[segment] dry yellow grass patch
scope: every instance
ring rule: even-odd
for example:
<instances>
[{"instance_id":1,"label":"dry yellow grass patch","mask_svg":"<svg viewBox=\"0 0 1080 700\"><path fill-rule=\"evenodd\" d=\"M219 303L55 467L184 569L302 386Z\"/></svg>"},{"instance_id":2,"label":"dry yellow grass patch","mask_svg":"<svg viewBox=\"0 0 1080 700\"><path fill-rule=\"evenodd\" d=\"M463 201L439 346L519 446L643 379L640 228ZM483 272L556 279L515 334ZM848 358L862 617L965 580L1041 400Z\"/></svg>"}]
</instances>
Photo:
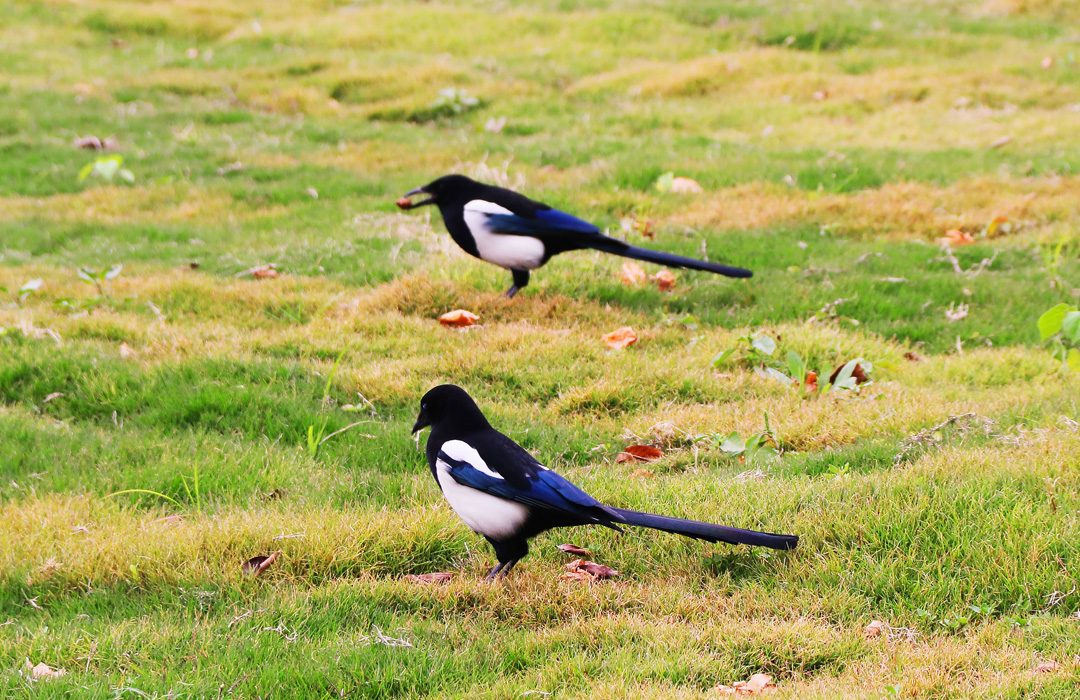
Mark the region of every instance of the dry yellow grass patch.
<instances>
[{"instance_id":1,"label":"dry yellow grass patch","mask_svg":"<svg viewBox=\"0 0 1080 700\"><path fill-rule=\"evenodd\" d=\"M960 181L943 188L912 182L891 183L877 189L848 194L822 194L762 183L755 183L717 191L692 203L687 211L673 217L674 223L730 229L747 229L801 222L813 222L833 226L836 232L861 236L883 235L893 239L933 239L954 228L980 233L994 218L999 217L1013 224L1013 231L1035 232L1055 222L1080 220L1076 205L1080 177L1008 178L978 177Z\"/></svg>"},{"instance_id":2,"label":"dry yellow grass patch","mask_svg":"<svg viewBox=\"0 0 1080 700\"><path fill-rule=\"evenodd\" d=\"M151 186L109 186L91 187L76 194L60 194L38 198L21 196L0 197L0 217L13 220L24 219L36 219L57 222L91 222L108 225L151 222L160 223L200 222L207 223L236 222L278 216L286 210L283 205L269 205L256 208L236 201L227 193L190 185L155 185Z\"/></svg>"}]
</instances>

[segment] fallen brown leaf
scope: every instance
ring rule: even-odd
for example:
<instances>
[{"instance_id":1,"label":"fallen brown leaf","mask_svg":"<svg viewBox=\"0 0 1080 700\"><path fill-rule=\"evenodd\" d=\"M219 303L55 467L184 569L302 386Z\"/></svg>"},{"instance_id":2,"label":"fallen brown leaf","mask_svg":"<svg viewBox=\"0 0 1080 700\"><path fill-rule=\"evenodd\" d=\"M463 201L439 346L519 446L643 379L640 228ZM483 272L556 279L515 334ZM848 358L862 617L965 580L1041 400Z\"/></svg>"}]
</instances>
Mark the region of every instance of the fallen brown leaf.
<instances>
[{"instance_id":1,"label":"fallen brown leaf","mask_svg":"<svg viewBox=\"0 0 1080 700\"><path fill-rule=\"evenodd\" d=\"M636 263L632 262L625 262L620 270L616 275L618 279L628 286L637 286L643 283L649 277L642 267Z\"/></svg>"},{"instance_id":2,"label":"fallen brown leaf","mask_svg":"<svg viewBox=\"0 0 1080 700\"><path fill-rule=\"evenodd\" d=\"M818 387L818 382L817 384L818 377L816 371L808 371L805 378L804 385L806 391L811 392L817 391Z\"/></svg>"},{"instance_id":3,"label":"fallen brown leaf","mask_svg":"<svg viewBox=\"0 0 1080 700\"><path fill-rule=\"evenodd\" d=\"M947 243L954 246L961 246L971 244L976 241L971 234L957 229L952 229L947 231L944 237L937 239L939 243Z\"/></svg>"},{"instance_id":4,"label":"fallen brown leaf","mask_svg":"<svg viewBox=\"0 0 1080 700\"><path fill-rule=\"evenodd\" d=\"M570 571L562 574L560 578L564 579L580 581L591 583L593 580L589 574L583 571Z\"/></svg>"},{"instance_id":5,"label":"fallen brown leaf","mask_svg":"<svg viewBox=\"0 0 1080 700\"><path fill-rule=\"evenodd\" d=\"M104 139L101 139L95 136L77 137L73 142L73 145L79 148L93 150L107 150L116 148L118 144L116 138L111 136Z\"/></svg>"},{"instance_id":6,"label":"fallen brown leaf","mask_svg":"<svg viewBox=\"0 0 1080 700\"><path fill-rule=\"evenodd\" d=\"M405 576L405 580L413 583L426 584L439 584L448 582L454 575L448 572L433 572L417 575L409 575Z\"/></svg>"},{"instance_id":7,"label":"fallen brown leaf","mask_svg":"<svg viewBox=\"0 0 1080 700\"><path fill-rule=\"evenodd\" d=\"M675 285L675 275L665 268L657 273L653 277L660 291L668 291Z\"/></svg>"},{"instance_id":8,"label":"fallen brown leaf","mask_svg":"<svg viewBox=\"0 0 1080 700\"><path fill-rule=\"evenodd\" d=\"M712 689L713 694L724 696L725 695L736 695L737 691L736 687L725 685L719 685Z\"/></svg>"},{"instance_id":9,"label":"fallen brown leaf","mask_svg":"<svg viewBox=\"0 0 1080 700\"><path fill-rule=\"evenodd\" d=\"M568 572L561 577L566 578L571 578L577 580L586 580L579 575L584 574L590 581L608 578L613 578L620 575L618 571L604 565L581 559L576 559L564 566Z\"/></svg>"},{"instance_id":10,"label":"fallen brown leaf","mask_svg":"<svg viewBox=\"0 0 1080 700\"><path fill-rule=\"evenodd\" d=\"M31 674L34 679L42 680L46 680L62 676L66 674L65 669L54 669L42 662L32 667Z\"/></svg>"},{"instance_id":11,"label":"fallen brown leaf","mask_svg":"<svg viewBox=\"0 0 1080 700\"><path fill-rule=\"evenodd\" d=\"M462 327L466 327L474 325L479 320L478 316L466 310L460 309L456 309L439 316L439 321L443 326Z\"/></svg>"},{"instance_id":12,"label":"fallen brown leaf","mask_svg":"<svg viewBox=\"0 0 1080 700\"><path fill-rule=\"evenodd\" d=\"M752 676L745 687L750 689L754 693L759 693L768 688L774 688L773 678L771 675L763 673L759 673Z\"/></svg>"},{"instance_id":13,"label":"fallen brown leaf","mask_svg":"<svg viewBox=\"0 0 1080 700\"><path fill-rule=\"evenodd\" d=\"M623 349L637 342L637 337L632 327L622 327L603 336L603 342L611 348L616 350Z\"/></svg>"},{"instance_id":14,"label":"fallen brown leaf","mask_svg":"<svg viewBox=\"0 0 1080 700\"><path fill-rule=\"evenodd\" d=\"M281 551L277 551L267 556L257 556L245 561L242 567L243 572L254 577L258 577L277 560L282 553Z\"/></svg>"},{"instance_id":15,"label":"fallen brown leaf","mask_svg":"<svg viewBox=\"0 0 1080 700\"><path fill-rule=\"evenodd\" d=\"M875 619L864 628L864 635L868 638L874 638L880 636L885 630L886 626L884 622Z\"/></svg>"},{"instance_id":16,"label":"fallen brown leaf","mask_svg":"<svg viewBox=\"0 0 1080 700\"><path fill-rule=\"evenodd\" d=\"M1035 670L1038 673L1052 673L1061 670L1062 666L1060 663L1053 661L1039 663Z\"/></svg>"},{"instance_id":17,"label":"fallen brown leaf","mask_svg":"<svg viewBox=\"0 0 1080 700\"><path fill-rule=\"evenodd\" d=\"M869 378L859 364L856 364L851 375L855 380L857 385L865 383L869 381ZM847 364L846 362L839 365L829 377L829 383L831 384L835 383L837 377L843 368Z\"/></svg>"},{"instance_id":18,"label":"fallen brown leaf","mask_svg":"<svg viewBox=\"0 0 1080 700\"><path fill-rule=\"evenodd\" d=\"M1006 145L1012 141L1012 136L1004 136L997 139L990 143L989 147L993 149L1002 147Z\"/></svg>"},{"instance_id":19,"label":"fallen brown leaf","mask_svg":"<svg viewBox=\"0 0 1080 700\"><path fill-rule=\"evenodd\" d=\"M590 550L573 544L568 543L557 545L558 549L566 553L581 557L591 557L592 553Z\"/></svg>"},{"instance_id":20,"label":"fallen brown leaf","mask_svg":"<svg viewBox=\"0 0 1080 700\"><path fill-rule=\"evenodd\" d=\"M918 362L921 360L921 356L917 353L913 351L904 353L904 358L911 362Z\"/></svg>"},{"instance_id":21,"label":"fallen brown leaf","mask_svg":"<svg viewBox=\"0 0 1080 700\"><path fill-rule=\"evenodd\" d=\"M1054 64L1054 60L1052 56L1048 56L1043 58L1040 64L1043 70L1051 68Z\"/></svg>"},{"instance_id":22,"label":"fallen brown leaf","mask_svg":"<svg viewBox=\"0 0 1080 700\"><path fill-rule=\"evenodd\" d=\"M265 266L255 269L252 273L255 278L276 278L279 274L277 270L270 266Z\"/></svg>"},{"instance_id":23,"label":"fallen brown leaf","mask_svg":"<svg viewBox=\"0 0 1080 700\"><path fill-rule=\"evenodd\" d=\"M659 448L647 445L632 445L625 448L616 456L616 463L628 462L643 461L649 462L658 460L664 455L663 451Z\"/></svg>"},{"instance_id":24,"label":"fallen brown leaf","mask_svg":"<svg viewBox=\"0 0 1080 700\"><path fill-rule=\"evenodd\" d=\"M130 346L126 342L122 342L119 348L119 354L122 359L132 359L136 357L138 353Z\"/></svg>"},{"instance_id":25,"label":"fallen brown leaf","mask_svg":"<svg viewBox=\"0 0 1080 700\"><path fill-rule=\"evenodd\" d=\"M675 177L671 183L671 192L678 193L701 193L704 191L701 185L695 180L685 177Z\"/></svg>"}]
</instances>

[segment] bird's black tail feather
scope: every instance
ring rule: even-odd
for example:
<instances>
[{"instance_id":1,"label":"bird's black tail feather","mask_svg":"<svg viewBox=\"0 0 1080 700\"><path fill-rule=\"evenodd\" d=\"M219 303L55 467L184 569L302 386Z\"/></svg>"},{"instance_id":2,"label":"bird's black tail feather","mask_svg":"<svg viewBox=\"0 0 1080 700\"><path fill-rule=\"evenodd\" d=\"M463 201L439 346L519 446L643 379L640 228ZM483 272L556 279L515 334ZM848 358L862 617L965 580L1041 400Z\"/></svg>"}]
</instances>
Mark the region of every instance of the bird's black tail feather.
<instances>
[{"instance_id":1,"label":"bird's black tail feather","mask_svg":"<svg viewBox=\"0 0 1080 700\"><path fill-rule=\"evenodd\" d=\"M707 271L735 278L749 278L754 274L749 270L695 259L658 251L628 245L616 239L610 239L610 244L604 240L590 242L590 247L606 252L638 260L669 266L687 269Z\"/></svg>"},{"instance_id":2,"label":"bird's black tail feather","mask_svg":"<svg viewBox=\"0 0 1080 700\"><path fill-rule=\"evenodd\" d=\"M767 533L665 516L656 515L612 507L607 507L623 519L626 524L654 529L708 541L768 547L779 550L792 550L798 545L798 536Z\"/></svg>"}]
</instances>

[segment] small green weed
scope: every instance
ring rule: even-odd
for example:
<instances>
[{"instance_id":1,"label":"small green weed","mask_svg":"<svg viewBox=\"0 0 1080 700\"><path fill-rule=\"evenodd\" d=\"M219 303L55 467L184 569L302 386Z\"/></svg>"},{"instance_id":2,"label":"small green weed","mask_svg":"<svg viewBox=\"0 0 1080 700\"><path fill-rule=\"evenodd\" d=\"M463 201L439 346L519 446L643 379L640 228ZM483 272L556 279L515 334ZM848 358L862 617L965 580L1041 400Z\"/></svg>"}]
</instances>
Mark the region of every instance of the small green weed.
<instances>
[{"instance_id":1,"label":"small green weed","mask_svg":"<svg viewBox=\"0 0 1080 700\"><path fill-rule=\"evenodd\" d=\"M1080 373L1080 312L1075 305L1069 305L1061 303L1046 311L1038 320L1038 327L1042 340L1051 344L1051 352L1053 357L1061 362L1062 369L1067 368Z\"/></svg>"}]
</instances>

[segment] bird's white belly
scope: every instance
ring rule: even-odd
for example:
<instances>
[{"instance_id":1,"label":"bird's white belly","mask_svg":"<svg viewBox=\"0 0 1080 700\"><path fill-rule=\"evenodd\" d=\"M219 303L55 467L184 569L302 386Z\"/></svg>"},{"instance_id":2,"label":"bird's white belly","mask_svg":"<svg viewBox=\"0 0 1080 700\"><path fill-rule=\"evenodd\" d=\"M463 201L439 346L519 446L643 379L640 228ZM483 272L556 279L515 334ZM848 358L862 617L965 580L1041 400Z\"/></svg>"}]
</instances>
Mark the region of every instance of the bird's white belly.
<instances>
[{"instance_id":1,"label":"bird's white belly","mask_svg":"<svg viewBox=\"0 0 1080 700\"><path fill-rule=\"evenodd\" d=\"M439 459L436 464L436 475L446 499L456 513L473 531L497 540L511 538L529 516L529 507L499 498L456 482L449 472L449 465Z\"/></svg>"},{"instance_id":2,"label":"bird's white belly","mask_svg":"<svg viewBox=\"0 0 1080 700\"><path fill-rule=\"evenodd\" d=\"M465 222L472 234L480 258L486 261L511 270L535 270L543 264L545 252L545 246L539 239L527 236L500 234L491 232L486 221L487 217L485 212L467 209L464 213Z\"/></svg>"}]
</instances>

